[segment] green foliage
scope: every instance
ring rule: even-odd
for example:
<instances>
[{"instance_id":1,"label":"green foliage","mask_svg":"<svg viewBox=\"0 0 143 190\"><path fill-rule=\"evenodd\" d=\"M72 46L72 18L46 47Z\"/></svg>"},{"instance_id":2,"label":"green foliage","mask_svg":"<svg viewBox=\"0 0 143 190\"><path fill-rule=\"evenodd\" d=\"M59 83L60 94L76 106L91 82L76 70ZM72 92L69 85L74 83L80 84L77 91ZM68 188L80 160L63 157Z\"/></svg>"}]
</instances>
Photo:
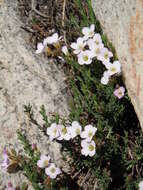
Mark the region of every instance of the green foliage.
<instances>
[{"instance_id":1,"label":"green foliage","mask_svg":"<svg viewBox=\"0 0 143 190\"><path fill-rule=\"evenodd\" d=\"M100 62L96 60L89 66L82 66L78 65L76 57L71 57L65 57L66 61L66 68L69 67L69 70L65 69L69 78L69 83L73 100L70 104L71 106L70 120L77 120L84 125L90 123L95 124L98 129L95 141L97 145L97 153L94 158L84 158L76 154L72 154L72 148L66 146L66 149L74 159L73 164L78 169L84 167L87 171L90 167L95 176L98 180L99 189L137 189L137 180L142 178L142 169L143 160L142 149L143 137L136 115L127 95L121 100L118 100L113 94L116 85L123 85L122 77L112 79L107 87L100 83L100 79L104 70L104 69ZM67 22L67 30L72 32L66 37L69 44L79 37L82 26L88 26L94 23L96 27L96 33L100 32L103 41L106 47L108 47L114 54L112 61L117 60L117 57L114 48L102 31L100 25L96 19L92 10L90 0L84 1L78 0L74 0L77 8L75 12L74 8ZM75 33L77 30L77 36Z\"/></svg>"},{"instance_id":2,"label":"green foliage","mask_svg":"<svg viewBox=\"0 0 143 190\"><path fill-rule=\"evenodd\" d=\"M20 159L20 163L19 164L24 173L24 174L31 182L33 186L36 190L43 190L42 185L39 185L41 178L45 178L46 177L42 175L44 174L40 172L38 172L37 167L37 161L40 157L40 155L37 151L36 154L33 149L32 151L32 147L31 145L26 137L27 136L21 133L23 132L17 131L18 138L21 142L23 145L25 153L29 156L28 157L24 155L21 155Z\"/></svg>"}]
</instances>

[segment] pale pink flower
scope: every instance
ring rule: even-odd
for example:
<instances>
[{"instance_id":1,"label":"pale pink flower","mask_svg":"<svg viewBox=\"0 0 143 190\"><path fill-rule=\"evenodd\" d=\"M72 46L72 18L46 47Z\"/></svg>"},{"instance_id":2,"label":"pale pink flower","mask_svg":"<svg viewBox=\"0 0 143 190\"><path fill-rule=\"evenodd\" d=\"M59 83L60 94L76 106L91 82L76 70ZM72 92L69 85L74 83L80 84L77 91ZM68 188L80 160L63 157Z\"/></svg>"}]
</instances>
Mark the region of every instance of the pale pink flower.
<instances>
[{"instance_id":1,"label":"pale pink flower","mask_svg":"<svg viewBox=\"0 0 143 190\"><path fill-rule=\"evenodd\" d=\"M9 168L10 160L8 156L6 148L4 148L3 153L3 160L2 165L1 165L4 170L7 170L8 166Z\"/></svg>"},{"instance_id":2,"label":"pale pink flower","mask_svg":"<svg viewBox=\"0 0 143 190\"><path fill-rule=\"evenodd\" d=\"M108 70L109 75L111 76L115 74L119 74L121 71L121 65L119 61L113 61L115 62L111 63L110 62L105 65L105 66Z\"/></svg>"},{"instance_id":3,"label":"pale pink flower","mask_svg":"<svg viewBox=\"0 0 143 190\"><path fill-rule=\"evenodd\" d=\"M78 62L81 66L82 65L86 64L87 65L92 63L93 53L89 50L84 50L86 51L82 51L78 56Z\"/></svg>"},{"instance_id":4,"label":"pale pink flower","mask_svg":"<svg viewBox=\"0 0 143 190\"><path fill-rule=\"evenodd\" d=\"M5 190L15 190L15 189L12 184L13 183L9 182L7 188L6 186Z\"/></svg>"},{"instance_id":5,"label":"pale pink flower","mask_svg":"<svg viewBox=\"0 0 143 190\"><path fill-rule=\"evenodd\" d=\"M82 138L89 142L91 141L97 130L97 128L92 126L93 125L86 125L83 132L81 134L81 138Z\"/></svg>"},{"instance_id":6,"label":"pale pink flower","mask_svg":"<svg viewBox=\"0 0 143 190\"><path fill-rule=\"evenodd\" d=\"M54 34L44 39L43 44L45 46L47 46L47 44L55 44L59 42L62 38L62 36L59 37L58 33L54 33Z\"/></svg>"},{"instance_id":7,"label":"pale pink flower","mask_svg":"<svg viewBox=\"0 0 143 190\"><path fill-rule=\"evenodd\" d=\"M93 36L93 40L95 43L97 47L99 45L103 43L102 42L101 35L99 33L95 33L95 35Z\"/></svg>"},{"instance_id":8,"label":"pale pink flower","mask_svg":"<svg viewBox=\"0 0 143 190\"><path fill-rule=\"evenodd\" d=\"M87 43L89 47L90 51L91 50L93 58L96 57L98 61L99 59L100 61L101 53L102 53L102 49L104 49L104 45L101 41L101 44L99 40L99 45L96 41L96 44L95 41L93 39L89 39Z\"/></svg>"},{"instance_id":9,"label":"pale pink flower","mask_svg":"<svg viewBox=\"0 0 143 190\"><path fill-rule=\"evenodd\" d=\"M57 174L58 176L61 172L60 168L56 167L54 163L51 163L49 167L45 169L46 176L47 174L51 179L55 179L57 176Z\"/></svg>"},{"instance_id":10,"label":"pale pink flower","mask_svg":"<svg viewBox=\"0 0 143 190\"><path fill-rule=\"evenodd\" d=\"M57 140L70 140L71 138L70 134L69 127L65 127L64 125L58 125L59 133L59 138L58 136Z\"/></svg>"},{"instance_id":11,"label":"pale pink flower","mask_svg":"<svg viewBox=\"0 0 143 190\"><path fill-rule=\"evenodd\" d=\"M32 143L31 147L32 145L32 150L36 150L37 148L37 144L36 143Z\"/></svg>"},{"instance_id":12,"label":"pale pink flower","mask_svg":"<svg viewBox=\"0 0 143 190\"><path fill-rule=\"evenodd\" d=\"M72 139L81 134L82 128L80 124L78 123L80 122L74 121L72 122L72 126L69 127L70 135Z\"/></svg>"},{"instance_id":13,"label":"pale pink flower","mask_svg":"<svg viewBox=\"0 0 143 190\"><path fill-rule=\"evenodd\" d=\"M76 42L71 43L71 48L74 49L73 53L76 54L77 54L81 53L86 45L86 43L83 38L79 37Z\"/></svg>"},{"instance_id":14,"label":"pale pink flower","mask_svg":"<svg viewBox=\"0 0 143 190\"><path fill-rule=\"evenodd\" d=\"M103 77L101 79L101 83L105 85L107 85L109 81L110 76L108 72L109 71L105 71L103 74Z\"/></svg>"},{"instance_id":15,"label":"pale pink flower","mask_svg":"<svg viewBox=\"0 0 143 190\"><path fill-rule=\"evenodd\" d=\"M117 99L120 99L124 97L125 93L125 88L122 86L120 87L114 91L114 95L117 97L119 98Z\"/></svg>"},{"instance_id":16,"label":"pale pink flower","mask_svg":"<svg viewBox=\"0 0 143 190\"><path fill-rule=\"evenodd\" d=\"M67 56L69 53L67 46L63 46L62 49L63 54Z\"/></svg>"},{"instance_id":17,"label":"pale pink flower","mask_svg":"<svg viewBox=\"0 0 143 190\"><path fill-rule=\"evenodd\" d=\"M47 128L47 135L49 135L49 140L52 141L54 139L58 138L60 134L59 133L59 128L57 124L56 123L52 123L50 127Z\"/></svg>"},{"instance_id":18,"label":"pale pink flower","mask_svg":"<svg viewBox=\"0 0 143 190\"><path fill-rule=\"evenodd\" d=\"M42 154L40 157L40 160L37 161L37 166L40 168L44 168L48 166L49 165L50 157L51 156L47 156Z\"/></svg>"},{"instance_id":19,"label":"pale pink flower","mask_svg":"<svg viewBox=\"0 0 143 190\"><path fill-rule=\"evenodd\" d=\"M94 141L93 140L90 142L85 141L87 140L82 140L81 143L81 148L82 146L81 153L82 155L87 156L89 155L91 157L95 155L96 151L95 146L96 146Z\"/></svg>"},{"instance_id":20,"label":"pale pink flower","mask_svg":"<svg viewBox=\"0 0 143 190\"><path fill-rule=\"evenodd\" d=\"M111 53L107 48L102 48L100 55L98 57L99 60L103 62L102 63L106 66L106 64L110 62L110 58L113 57L112 51Z\"/></svg>"},{"instance_id":21,"label":"pale pink flower","mask_svg":"<svg viewBox=\"0 0 143 190\"><path fill-rule=\"evenodd\" d=\"M84 27L82 30L83 35L84 35L83 39L86 40L89 38L93 37L95 33L94 31L95 29L95 25L93 24L89 27Z\"/></svg>"}]
</instances>

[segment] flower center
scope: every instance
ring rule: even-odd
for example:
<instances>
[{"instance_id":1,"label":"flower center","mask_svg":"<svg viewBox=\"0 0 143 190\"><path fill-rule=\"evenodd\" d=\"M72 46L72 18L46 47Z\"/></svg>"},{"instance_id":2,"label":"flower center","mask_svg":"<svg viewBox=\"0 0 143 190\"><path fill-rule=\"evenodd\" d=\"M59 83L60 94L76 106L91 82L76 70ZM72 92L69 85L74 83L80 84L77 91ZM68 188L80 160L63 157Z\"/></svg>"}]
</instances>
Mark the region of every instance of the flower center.
<instances>
[{"instance_id":1,"label":"flower center","mask_svg":"<svg viewBox=\"0 0 143 190\"><path fill-rule=\"evenodd\" d=\"M108 55L107 52L104 56L105 59L108 59Z\"/></svg>"},{"instance_id":2,"label":"flower center","mask_svg":"<svg viewBox=\"0 0 143 190\"><path fill-rule=\"evenodd\" d=\"M45 166L48 166L49 162L48 160L45 160L44 163Z\"/></svg>"},{"instance_id":3,"label":"flower center","mask_svg":"<svg viewBox=\"0 0 143 190\"><path fill-rule=\"evenodd\" d=\"M96 44L99 45L99 41L95 41Z\"/></svg>"},{"instance_id":4,"label":"flower center","mask_svg":"<svg viewBox=\"0 0 143 190\"><path fill-rule=\"evenodd\" d=\"M94 33L91 31L89 33L90 38L92 36L93 36Z\"/></svg>"},{"instance_id":5,"label":"flower center","mask_svg":"<svg viewBox=\"0 0 143 190\"><path fill-rule=\"evenodd\" d=\"M93 135L92 131L91 133L90 131L88 134L88 137L92 137Z\"/></svg>"},{"instance_id":6,"label":"flower center","mask_svg":"<svg viewBox=\"0 0 143 190\"><path fill-rule=\"evenodd\" d=\"M67 132L67 130L65 126L62 130L62 133L65 135Z\"/></svg>"},{"instance_id":7,"label":"flower center","mask_svg":"<svg viewBox=\"0 0 143 190\"><path fill-rule=\"evenodd\" d=\"M81 50L83 49L83 45L81 44L77 47Z\"/></svg>"},{"instance_id":8,"label":"flower center","mask_svg":"<svg viewBox=\"0 0 143 190\"><path fill-rule=\"evenodd\" d=\"M88 56L86 54L84 57L83 55L83 60L86 61L88 61Z\"/></svg>"},{"instance_id":9,"label":"flower center","mask_svg":"<svg viewBox=\"0 0 143 190\"><path fill-rule=\"evenodd\" d=\"M112 72L116 72L116 68L114 67L112 67L111 70Z\"/></svg>"},{"instance_id":10,"label":"flower center","mask_svg":"<svg viewBox=\"0 0 143 190\"><path fill-rule=\"evenodd\" d=\"M57 129L54 129L53 132L55 136L57 132Z\"/></svg>"},{"instance_id":11,"label":"flower center","mask_svg":"<svg viewBox=\"0 0 143 190\"><path fill-rule=\"evenodd\" d=\"M89 150L92 151L95 149L93 145L90 144L89 146Z\"/></svg>"},{"instance_id":12,"label":"flower center","mask_svg":"<svg viewBox=\"0 0 143 190\"><path fill-rule=\"evenodd\" d=\"M118 95L120 95L121 97L122 94L121 90L120 92L119 90Z\"/></svg>"},{"instance_id":13,"label":"flower center","mask_svg":"<svg viewBox=\"0 0 143 190\"><path fill-rule=\"evenodd\" d=\"M97 53L95 54L99 54L100 53L100 49L98 47L95 52Z\"/></svg>"},{"instance_id":14,"label":"flower center","mask_svg":"<svg viewBox=\"0 0 143 190\"><path fill-rule=\"evenodd\" d=\"M79 135L80 133L80 129L78 127L76 130L76 134Z\"/></svg>"},{"instance_id":15,"label":"flower center","mask_svg":"<svg viewBox=\"0 0 143 190\"><path fill-rule=\"evenodd\" d=\"M50 172L51 170L51 173L55 173L56 169L55 171L55 168L51 168Z\"/></svg>"}]
</instances>

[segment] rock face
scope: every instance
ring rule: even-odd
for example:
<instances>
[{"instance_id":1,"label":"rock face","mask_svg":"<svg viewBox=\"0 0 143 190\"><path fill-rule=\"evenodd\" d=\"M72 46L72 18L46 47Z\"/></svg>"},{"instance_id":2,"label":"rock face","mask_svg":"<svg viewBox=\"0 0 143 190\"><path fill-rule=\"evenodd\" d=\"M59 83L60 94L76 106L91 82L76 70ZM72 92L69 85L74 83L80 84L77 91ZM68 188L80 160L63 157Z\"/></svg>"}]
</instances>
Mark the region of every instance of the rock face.
<instances>
[{"instance_id":1,"label":"rock face","mask_svg":"<svg viewBox=\"0 0 143 190\"><path fill-rule=\"evenodd\" d=\"M135 109L141 124L143 130L143 0L104 0L92 0L93 9L97 18L100 22L103 28L104 33L105 32L115 48L119 59L122 65L123 76L124 76L127 89L128 89L128 93L130 97Z\"/></svg>"},{"instance_id":2,"label":"rock face","mask_svg":"<svg viewBox=\"0 0 143 190\"><path fill-rule=\"evenodd\" d=\"M57 112L63 115L68 115L67 98L64 94L66 87L64 83L64 76L60 68L59 68L51 61L49 61L40 55L36 56L34 52L26 42L27 36L20 28L21 24L16 14L17 0L2 0L0 7L0 154L5 146L11 146L18 150L20 148L20 144L17 139L16 130L22 128L27 131L27 137L31 140L38 143L40 151L50 154L52 158L58 161L60 159L60 155L59 146L55 144L50 145L46 138L44 137L36 127L30 124L28 120L23 111L24 111L23 106L30 103L33 107L36 118L42 123L42 119L40 118L39 109L43 103L46 107L47 113L53 112ZM10 180L14 186L19 185L24 179L21 173L15 175L9 175L5 173L0 168L0 188L6 185ZM3 159L0 155L0 161Z\"/></svg>"}]
</instances>

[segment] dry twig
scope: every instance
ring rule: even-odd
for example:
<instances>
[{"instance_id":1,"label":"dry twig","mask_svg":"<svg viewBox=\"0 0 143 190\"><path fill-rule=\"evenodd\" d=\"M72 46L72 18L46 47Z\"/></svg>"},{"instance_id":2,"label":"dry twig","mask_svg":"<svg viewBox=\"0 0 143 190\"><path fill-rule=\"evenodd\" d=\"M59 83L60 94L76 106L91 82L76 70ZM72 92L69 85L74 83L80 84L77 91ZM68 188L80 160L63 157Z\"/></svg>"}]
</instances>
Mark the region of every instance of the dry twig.
<instances>
[{"instance_id":1,"label":"dry twig","mask_svg":"<svg viewBox=\"0 0 143 190\"><path fill-rule=\"evenodd\" d=\"M65 22L65 14L66 4L66 0L64 0L63 5L62 17L62 21L63 33L64 40L67 46L66 37L66 31L64 30Z\"/></svg>"},{"instance_id":2,"label":"dry twig","mask_svg":"<svg viewBox=\"0 0 143 190\"><path fill-rule=\"evenodd\" d=\"M93 190L96 190L97 186L97 180L95 180L94 186Z\"/></svg>"},{"instance_id":3,"label":"dry twig","mask_svg":"<svg viewBox=\"0 0 143 190\"><path fill-rule=\"evenodd\" d=\"M47 18L49 18L49 16L43 13L42 13L35 8L36 7L35 2L35 0L32 0L31 3L32 12L33 10L34 12L42 17Z\"/></svg>"},{"instance_id":4,"label":"dry twig","mask_svg":"<svg viewBox=\"0 0 143 190\"><path fill-rule=\"evenodd\" d=\"M72 178L73 179L77 177L80 173L82 169L81 169L77 172L76 172Z\"/></svg>"},{"instance_id":5,"label":"dry twig","mask_svg":"<svg viewBox=\"0 0 143 190\"><path fill-rule=\"evenodd\" d=\"M62 18L62 24L63 28L65 24L64 19L65 21L65 12L66 4L66 0L64 0L63 5Z\"/></svg>"},{"instance_id":6,"label":"dry twig","mask_svg":"<svg viewBox=\"0 0 143 190\"><path fill-rule=\"evenodd\" d=\"M35 33L35 31L34 30L27 26L21 26L22 29L26 31L31 33Z\"/></svg>"},{"instance_id":7,"label":"dry twig","mask_svg":"<svg viewBox=\"0 0 143 190\"><path fill-rule=\"evenodd\" d=\"M86 175L82 181L81 184L82 187L83 185L88 178L89 178L91 169L89 169Z\"/></svg>"}]
</instances>

